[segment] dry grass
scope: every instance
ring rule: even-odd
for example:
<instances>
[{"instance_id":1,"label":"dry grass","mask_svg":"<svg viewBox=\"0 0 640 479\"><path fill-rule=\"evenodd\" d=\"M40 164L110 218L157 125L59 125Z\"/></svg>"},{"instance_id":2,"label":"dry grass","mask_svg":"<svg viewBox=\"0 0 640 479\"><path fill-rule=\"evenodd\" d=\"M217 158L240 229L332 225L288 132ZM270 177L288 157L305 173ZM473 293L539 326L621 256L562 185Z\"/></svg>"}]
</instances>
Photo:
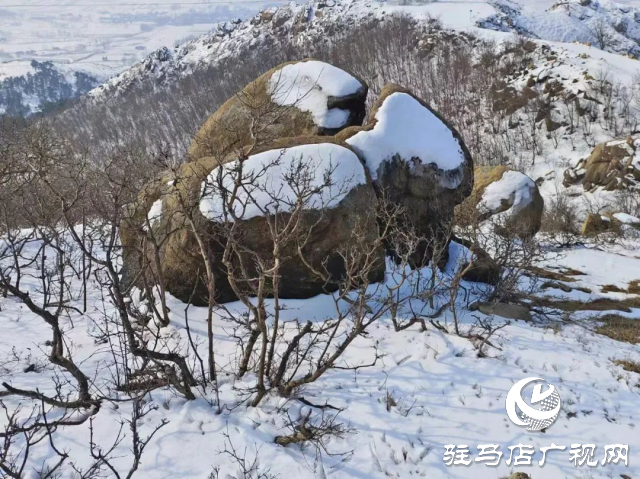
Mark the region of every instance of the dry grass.
<instances>
[{"instance_id":1,"label":"dry grass","mask_svg":"<svg viewBox=\"0 0 640 479\"><path fill-rule=\"evenodd\" d=\"M611 284L607 285L604 285L600 290L604 293L626 293L627 291L615 285Z\"/></svg>"},{"instance_id":2,"label":"dry grass","mask_svg":"<svg viewBox=\"0 0 640 479\"><path fill-rule=\"evenodd\" d=\"M627 318L616 314L609 314L595 319L599 322L603 323L595 329L596 333L603 335L618 341L626 342L632 344L640 344L640 320Z\"/></svg>"},{"instance_id":3,"label":"dry grass","mask_svg":"<svg viewBox=\"0 0 640 479\"><path fill-rule=\"evenodd\" d=\"M577 270L571 269L563 269L558 272L548 270L543 268L533 266L527 269L529 270L528 276L535 276L541 278L555 281L572 282L577 281L572 276L584 275L585 274Z\"/></svg>"},{"instance_id":4,"label":"dry grass","mask_svg":"<svg viewBox=\"0 0 640 479\"><path fill-rule=\"evenodd\" d=\"M639 374L640 374L640 362L638 362L630 360L613 360L614 364L621 366L625 371L633 372Z\"/></svg>"},{"instance_id":5,"label":"dry grass","mask_svg":"<svg viewBox=\"0 0 640 479\"><path fill-rule=\"evenodd\" d=\"M621 288L615 285L605 285L600 289L604 293L611 293L609 292L618 293L624 293L631 294L640 295L640 280L634 280L628 283L627 289Z\"/></svg>"},{"instance_id":6,"label":"dry grass","mask_svg":"<svg viewBox=\"0 0 640 479\"><path fill-rule=\"evenodd\" d=\"M561 273L568 276L584 276L587 274L583 272L582 271L571 268L564 268L560 270Z\"/></svg>"},{"instance_id":7,"label":"dry grass","mask_svg":"<svg viewBox=\"0 0 640 479\"><path fill-rule=\"evenodd\" d=\"M640 280L634 280L629 283L627 291L630 294L636 294L640 295Z\"/></svg>"}]
</instances>

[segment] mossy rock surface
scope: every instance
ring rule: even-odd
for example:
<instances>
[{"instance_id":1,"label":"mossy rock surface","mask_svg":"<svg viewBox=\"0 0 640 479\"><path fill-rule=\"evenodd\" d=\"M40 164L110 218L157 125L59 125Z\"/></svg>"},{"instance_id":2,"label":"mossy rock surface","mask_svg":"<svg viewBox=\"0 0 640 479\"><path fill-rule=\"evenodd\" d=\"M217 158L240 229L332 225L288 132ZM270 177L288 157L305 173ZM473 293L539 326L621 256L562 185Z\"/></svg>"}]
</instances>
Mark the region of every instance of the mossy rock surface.
<instances>
[{"instance_id":1,"label":"mossy rock surface","mask_svg":"<svg viewBox=\"0 0 640 479\"><path fill-rule=\"evenodd\" d=\"M159 252L160 266L166 290L177 298L197 304L206 304L208 295L203 276L206 270L197 236L204 240L213 260L217 302L226 302L238 299L228 279L228 272L222 260L224 249L231 225L217 222L205 217L199 207L204 181L216 167L235 160L229 157L220 163L210 156L183 165L162 198L163 204L161 219L153 226L152 233L162 245ZM376 218L376 195L369 178L365 174L366 182L352 187L337 206L320 210L305 210L300 218L298 228L302 235L309 235L302 250L307 264L300 259L295 241L284 246L278 290L280 298L307 298L323 293L335 291L347 272L339 250L355 243L354 231L361 231L363 235L360 239L363 248L372 248L378 241L379 234ZM268 221L265 217L259 216L237 221L232 233L244 250L255 252L263 261L270 262L273 258L273 243ZM321 137L283 138L269 145L247 151L251 156L270 151L281 151L305 145L328 144L348 150L358 157L349 146L335 138ZM246 274L241 273L239 257L234 259L233 268L238 268L233 276L237 278L257 277L255 255L247 253L241 255ZM371 270L367 280L374 282L382 280L385 272L384 249L378 248L373 256L375 265ZM316 275L313 270L326 272L331 280L326 282ZM252 284L240 281L237 286L244 291L251 291ZM278 221L286 223L290 213L277 213ZM147 248L148 266L154 266L151 256L153 252ZM141 207L149 208L148 202L141 202ZM364 173L364 167L358 158L358 165ZM267 284L267 290L272 292L273 284Z\"/></svg>"},{"instance_id":2,"label":"mossy rock surface","mask_svg":"<svg viewBox=\"0 0 640 479\"><path fill-rule=\"evenodd\" d=\"M282 64L268 71L249 84L227 101L207 119L195 136L189 149L189 156L192 161L209 156L222 158L251 144L266 144L281 138L303 136L332 135L349 126L361 124L365 114L365 103L368 91L366 83L350 74L360 82L361 88L352 94L339 97L327 97L327 105L328 110L335 109L347 110L349 114L344 124L335 128L327 128L316 124L312 114L295 106L280 106L273 102L270 84L272 78L286 66L306 62L315 62L314 58L300 61L293 61Z\"/></svg>"}]
</instances>

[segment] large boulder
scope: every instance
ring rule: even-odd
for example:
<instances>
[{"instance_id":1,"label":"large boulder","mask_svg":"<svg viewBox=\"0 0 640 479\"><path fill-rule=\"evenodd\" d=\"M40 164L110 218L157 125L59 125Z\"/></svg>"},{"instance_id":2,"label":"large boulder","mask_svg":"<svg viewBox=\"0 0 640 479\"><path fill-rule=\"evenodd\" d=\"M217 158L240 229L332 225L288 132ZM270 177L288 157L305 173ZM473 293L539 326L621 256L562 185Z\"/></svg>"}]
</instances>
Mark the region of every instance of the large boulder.
<instances>
[{"instance_id":1,"label":"large boulder","mask_svg":"<svg viewBox=\"0 0 640 479\"><path fill-rule=\"evenodd\" d=\"M142 237L151 233L160 240L159 262L166 290L181 300L202 304L207 301L207 290L203 278L205 267L198 238L203 240L213 260L216 300L223 303L237 298L228 280L228 272L222 260L228 238L232 237L240 254L233 256L232 277L238 278L238 288L251 291L247 278L256 278L258 260L270 264L273 259L273 228L276 223L282 227L291 217L291 212L299 195L293 193L297 187L309 192L304 199L304 208L288 241L283 246L278 289L280 298L305 298L336 290L339 282L346 274L341 249L355 242L354 231L360 231L362 246L375 248L379 235L376 220L376 196L370 180L357 153L346 144L328 137L303 137L281 140L253 151L241 160L234 156L221 163L209 156L186 164L172 180L154 182L160 186L155 191L169 189L165 196L145 195L144 207L149 208L138 228L137 234ZM375 249L373 268L369 272L369 281L379 281L385 276L384 250ZM228 203L240 171L243 179L232 204ZM291 173L296 171L304 181L292 184ZM313 271L326 272L330 278L327 283ZM298 242L303 242L302 251L304 260L298 256ZM324 186L329 178L331 187Z\"/></svg>"},{"instance_id":2,"label":"large boulder","mask_svg":"<svg viewBox=\"0 0 640 479\"><path fill-rule=\"evenodd\" d=\"M544 201L535 182L530 178L522 173L514 171L503 165L492 167L476 167L474 174L474 187L472 193L456 210L456 221L459 226L466 226L479 224L490 221L496 232L505 236L515 236L525 239L533 236L539 231L544 207Z\"/></svg>"},{"instance_id":3,"label":"large boulder","mask_svg":"<svg viewBox=\"0 0 640 479\"><path fill-rule=\"evenodd\" d=\"M468 197L473 185L473 166L471 156L457 131L425 103L416 97L409 91L397 85L391 84L384 87L370 113L366 126L347 128L335 136L345 141L360 153L370 174L379 197L384 197L387 202L404 207L407 221L424 240L415 255L416 262L423 264L430 260L434 240L448 238L447 230L454 213L454 207Z\"/></svg>"},{"instance_id":4,"label":"large boulder","mask_svg":"<svg viewBox=\"0 0 640 479\"><path fill-rule=\"evenodd\" d=\"M301 61L285 63L265 73L227 101L205 122L195 136L189 150L191 160L212 156L220 159L250 144L263 144L285 137L332 135L349 126L361 124L365 114L365 104L368 88L366 84L352 75L332 65L311 59Z\"/></svg>"},{"instance_id":5,"label":"large boulder","mask_svg":"<svg viewBox=\"0 0 640 479\"><path fill-rule=\"evenodd\" d=\"M142 285L144 279L148 280L148 284L154 284L159 281L154 270L146 267L149 262L153 263L156 259L152 255L150 240L152 241L157 237L159 241L168 234L159 230L161 224L163 229L169 227L168 222L161 222L164 199L170 192L173 184L172 174L166 172L150 182L138 194L136 201L125 209L119 233L123 252L122 281L127 286L134 284ZM150 278L141 278L142 271L153 277ZM151 232L155 234L150 238Z\"/></svg>"},{"instance_id":6,"label":"large boulder","mask_svg":"<svg viewBox=\"0 0 640 479\"><path fill-rule=\"evenodd\" d=\"M348 273L342 256L344 248L355 245L371 252L365 275L370 282L382 280L385 272L384 249L380 247L381 199L405 210L402 227L411 226L423 239L413 256L416 267L431 260L434 246L445 246L454 209L473 189L473 167L471 157L459 134L434 111L408 91L396 85L387 85L374 105L366 125L362 127L367 86L348 73L316 60L287 63L267 72L226 103L205 123L191 146L190 162L149 184L131 208L121 232L124 249L124 279L129 284L145 279L152 282L161 281L168 292L183 300L201 304L207 301L207 291L203 279L206 264L201 253L203 246L212 260L216 299L221 302L237 299L228 276L245 278L238 287L251 292L259 263L268 264L273 260L273 227L287 223L295 204L292 190L325 185L305 198L303 212L297 217L295 238L304 238L301 259L296 241L290 238L283 250L278 285L266 284L267 289L277 287L280 298L304 298L335 290L344 277L363 273L358 263ZM230 237L236 252L232 264L222 259ZM476 273L494 280L496 271L486 267ZM241 171L244 175L241 188L235 188L231 179ZM440 265L446 264L448 248L441 248ZM293 173L302 174L297 185L290 184ZM233 209L227 202L235 197Z\"/></svg>"},{"instance_id":7,"label":"large boulder","mask_svg":"<svg viewBox=\"0 0 640 479\"><path fill-rule=\"evenodd\" d=\"M589 157L581 160L573 167L565 171L563 184L567 187L580 182L585 190L589 191L599 187L609 191L625 189L635 187L640 179L640 158L636 157L637 140L629 139L611 141L597 145Z\"/></svg>"}]
</instances>

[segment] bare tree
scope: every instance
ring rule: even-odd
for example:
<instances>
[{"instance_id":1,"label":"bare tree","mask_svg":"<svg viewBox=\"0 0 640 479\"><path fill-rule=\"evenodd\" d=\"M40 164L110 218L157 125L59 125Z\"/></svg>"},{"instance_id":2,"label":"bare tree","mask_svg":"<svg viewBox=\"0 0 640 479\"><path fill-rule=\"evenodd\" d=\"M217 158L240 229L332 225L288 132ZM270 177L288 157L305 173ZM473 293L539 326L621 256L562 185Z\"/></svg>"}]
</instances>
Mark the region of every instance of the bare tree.
<instances>
[{"instance_id":1,"label":"bare tree","mask_svg":"<svg viewBox=\"0 0 640 479\"><path fill-rule=\"evenodd\" d=\"M596 44L600 49L605 50L610 46L613 39L613 35L611 32L611 28L603 18L599 17L590 25L590 31L595 40Z\"/></svg>"}]
</instances>

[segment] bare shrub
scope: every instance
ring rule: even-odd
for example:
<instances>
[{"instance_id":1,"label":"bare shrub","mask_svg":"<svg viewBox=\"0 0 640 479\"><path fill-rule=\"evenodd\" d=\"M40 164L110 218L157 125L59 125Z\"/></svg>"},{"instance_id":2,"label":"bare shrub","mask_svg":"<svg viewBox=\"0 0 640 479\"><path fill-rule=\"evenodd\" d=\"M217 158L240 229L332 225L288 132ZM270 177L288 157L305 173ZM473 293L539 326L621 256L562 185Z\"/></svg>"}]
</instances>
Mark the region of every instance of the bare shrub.
<instances>
[{"instance_id":1,"label":"bare shrub","mask_svg":"<svg viewBox=\"0 0 640 479\"><path fill-rule=\"evenodd\" d=\"M613 206L616 212L621 212L636 217L640 217L640 195L636 189L624 189L616 192L615 199Z\"/></svg>"},{"instance_id":2,"label":"bare shrub","mask_svg":"<svg viewBox=\"0 0 640 479\"><path fill-rule=\"evenodd\" d=\"M541 231L547 234L553 242L561 246L569 246L577 242L580 234L581 221L577 206L571 200L564 192L557 191L555 196L547 199L545 202L545 209L543 214Z\"/></svg>"},{"instance_id":3,"label":"bare shrub","mask_svg":"<svg viewBox=\"0 0 640 479\"><path fill-rule=\"evenodd\" d=\"M613 38L613 33L611 32L611 28L603 18L599 17L591 24L590 31L597 45L600 49L604 50L610 46L612 42Z\"/></svg>"}]
</instances>

